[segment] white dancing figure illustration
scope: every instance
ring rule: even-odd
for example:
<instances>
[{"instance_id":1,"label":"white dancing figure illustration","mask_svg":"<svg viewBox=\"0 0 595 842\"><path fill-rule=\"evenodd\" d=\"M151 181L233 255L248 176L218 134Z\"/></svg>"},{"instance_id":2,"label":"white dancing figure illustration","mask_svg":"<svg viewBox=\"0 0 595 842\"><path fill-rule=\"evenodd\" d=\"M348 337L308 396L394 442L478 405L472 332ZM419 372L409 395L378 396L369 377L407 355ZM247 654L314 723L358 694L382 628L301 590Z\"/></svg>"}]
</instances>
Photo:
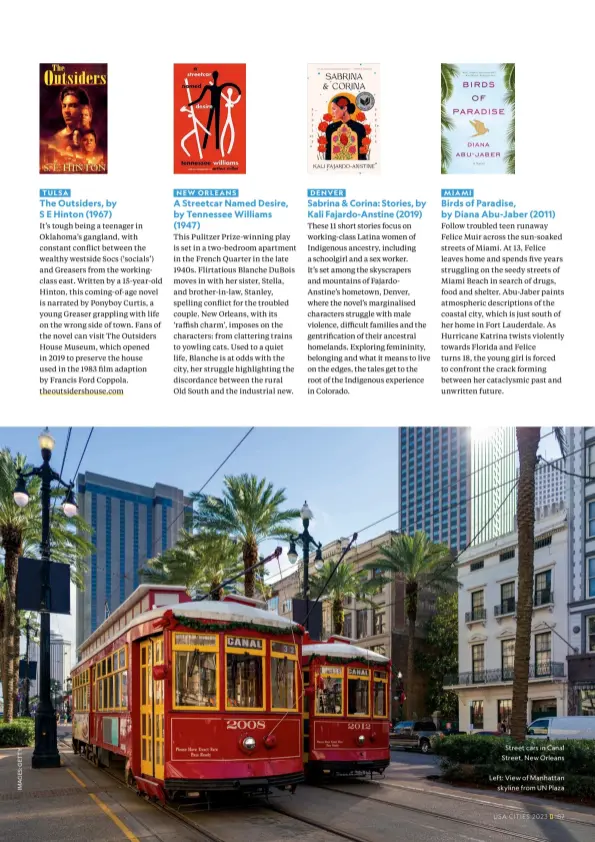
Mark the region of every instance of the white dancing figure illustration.
<instances>
[{"instance_id":1,"label":"white dancing figure illustration","mask_svg":"<svg viewBox=\"0 0 595 842\"><path fill-rule=\"evenodd\" d=\"M225 103L226 113L226 120L220 138L221 157L224 158L226 154L225 147L225 136L228 129L230 138L227 150L228 156L231 152L235 142L235 129L233 121L232 112L233 107L238 104L241 98L240 92L235 100L233 97L233 87L228 87L226 92L221 96Z\"/></svg>"},{"instance_id":2,"label":"white dancing figure illustration","mask_svg":"<svg viewBox=\"0 0 595 842\"><path fill-rule=\"evenodd\" d=\"M197 118L194 105L191 99L190 89L188 85L188 80L185 78L185 84L190 105L181 107L180 111L187 112L193 123L193 128L181 140L181 146L187 157L192 157L186 146L186 142L193 134L196 140L199 158L203 160L203 153L198 128L202 129L205 133L205 137L211 133Z\"/></svg>"}]
</instances>

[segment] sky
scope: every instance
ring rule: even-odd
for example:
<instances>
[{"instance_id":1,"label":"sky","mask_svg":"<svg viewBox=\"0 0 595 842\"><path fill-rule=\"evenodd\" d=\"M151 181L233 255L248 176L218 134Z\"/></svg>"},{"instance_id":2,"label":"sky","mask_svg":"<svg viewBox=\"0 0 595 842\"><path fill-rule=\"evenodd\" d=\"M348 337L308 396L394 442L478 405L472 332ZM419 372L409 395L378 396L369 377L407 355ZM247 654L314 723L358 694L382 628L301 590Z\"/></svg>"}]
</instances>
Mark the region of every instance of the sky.
<instances>
[{"instance_id":1,"label":"sky","mask_svg":"<svg viewBox=\"0 0 595 842\"><path fill-rule=\"evenodd\" d=\"M309 532L323 545L340 537L350 537L356 531L361 532L360 542L399 526L397 514L368 530L364 528L398 510L398 429L392 428L255 428L203 490L219 497L224 476L249 473L272 482L275 488L286 488L287 508L300 508L306 499L314 515ZM199 490L246 434L250 428L94 428L80 469L150 486L160 482L182 489L187 493ZM0 446L25 454L31 463L41 463L37 439L39 428L0 428ZM67 482L73 479L91 428L73 428L62 477ZM52 615L52 629L74 643L75 595L71 594L71 616ZM53 470L60 472L68 428L51 428L56 443L52 459ZM261 554L268 555L276 548L277 541L261 544ZM280 569L289 567L284 545ZM270 580L280 573L270 569Z\"/></svg>"},{"instance_id":2,"label":"sky","mask_svg":"<svg viewBox=\"0 0 595 842\"><path fill-rule=\"evenodd\" d=\"M159 482L183 489L185 493L201 490L219 496L224 476L249 473L272 482L275 488L286 488L287 508L300 508L306 499L314 515L309 532L324 545L341 537L351 537L357 530L360 543L399 526L398 428L256 428L238 427L216 428L146 428L93 428L73 428L62 475L66 482L76 479L76 472L88 471L149 486ZM37 440L39 428L0 428L0 447L25 454L31 463L39 464L41 460ZM75 643L75 592L73 586L71 594L71 615L52 615L52 629ZM52 461L53 470L61 471L68 428L51 428L56 441ZM559 452L550 426L542 429L543 440L539 452L547 459L557 459ZM279 542L261 544L261 555L270 555ZM279 565L269 565L269 582L279 577ZM288 570L287 549L284 545L280 571ZM472 428L480 434L489 434L494 428ZM81 463L81 457L90 433L89 443ZM217 471L228 455L228 461Z\"/></svg>"}]
</instances>

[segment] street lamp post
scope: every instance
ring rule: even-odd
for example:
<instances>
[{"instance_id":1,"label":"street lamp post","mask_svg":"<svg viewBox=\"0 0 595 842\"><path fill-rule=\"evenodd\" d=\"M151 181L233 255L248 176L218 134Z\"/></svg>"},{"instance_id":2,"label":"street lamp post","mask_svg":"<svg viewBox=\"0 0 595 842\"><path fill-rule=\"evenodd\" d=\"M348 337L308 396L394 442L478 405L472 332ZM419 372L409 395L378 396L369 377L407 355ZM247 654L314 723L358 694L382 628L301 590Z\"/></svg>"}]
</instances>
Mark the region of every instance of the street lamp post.
<instances>
[{"instance_id":1,"label":"street lamp post","mask_svg":"<svg viewBox=\"0 0 595 842\"><path fill-rule=\"evenodd\" d=\"M26 717L30 717L30 710L29 706L30 696L30 651L29 647L30 643L30 622L28 617L26 623L26 646L25 667L26 671L25 678L25 709L24 714Z\"/></svg>"},{"instance_id":2,"label":"street lamp post","mask_svg":"<svg viewBox=\"0 0 595 842\"><path fill-rule=\"evenodd\" d=\"M26 506L29 501L25 480L33 476L41 478L41 510L42 522L40 551L42 562L40 616L39 669L39 703L36 710L35 721L35 744L32 760L32 768L54 768L60 766L60 757L57 746L57 725L51 697L50 675L50 621L51 605L50 572L51 545L50 541L51 495L52 481L68 491L62 507L67 517L72 517L78 512L71 484L67 485L50 466L51 456L55 442L47 427L38 437L42 458L42 465L26 473L19 472L18 482L14 492L15 503L20 507Z\"/></svg>"},{"instance_id":3,"label":"street lamp post","mask_svg":"<svg viewBox=\"0 0 595 842\"><path fill-rule=\"evenodd\" d=\"M296 541L301 542L303 550L303 596L306 603L306 611L305 626L308 630L309 617L308 619L309 601L309 564L310 546L315 546L317 549L315 560L316 565L322 564L322 544L316 541L310 533L309 528L310 520L313 520L313 515L306 501L299 513L303 524L303 532L290 541L290 548L288 554L288 558L292 564L296 562L298 557L295 544Z\"/></svg>"}]
</instances>

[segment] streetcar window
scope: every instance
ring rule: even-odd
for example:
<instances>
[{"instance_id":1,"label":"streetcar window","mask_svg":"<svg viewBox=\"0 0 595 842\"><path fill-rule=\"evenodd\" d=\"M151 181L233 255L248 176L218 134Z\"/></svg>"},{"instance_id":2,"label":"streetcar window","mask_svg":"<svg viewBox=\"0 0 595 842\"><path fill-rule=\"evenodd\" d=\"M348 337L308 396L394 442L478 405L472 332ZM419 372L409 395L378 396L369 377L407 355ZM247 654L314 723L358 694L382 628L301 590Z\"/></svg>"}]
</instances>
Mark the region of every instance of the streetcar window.
<instances>
[{"instance_id":1,"label":"streetcar window","mask_svg":"<svg viewBox=\"0 0 595 842\"><path fill-rule=\"evenodd\" d=\"M124 669L125 665L125 649L121 649L119 653L119 667Z\"/></svg>"},{"instance_id":2,"label":"streetcar window","mask_svg":"<svg viewBox=\"0 0 595 842\"><path fill-rule=\"evenodd\" d=\"M256 655L227 653L227 707L238 708L263 708L263 657Z\"/></svg>"},{"instance_id":3,"label":"streetcar window","mask_svg":"<svg viewBox=\"0 0 595 842\"><path fill-rule=\"evenodd\" d=\"M387 684L384 682L374 682L374 716L383 717L387 715L386 704L386 694Z\"/></svg>"},{"instance_id":4,"label":"streetcar window","mask_svg":"<svg viewBox=\"0 0 595 842\"><path fill-rule=\"evenodd\" d=\"M271 661L272 703L272 708L291 710L296 710L296 662L290 659L273 657Z\"/></svg>"},{"instance_id":5,"label":"streetcar window","mask_svg":"<svg viewBox=\"0 0 595 842\"><path fill-rule=\"evenodd\" d=\"M217 655L213 653L202 652L196 649L192 651L179 651L175 653L176 675L176 682L175 689L177 706L200 707L217 707Z\"/></svg>"},{"instance_id":6,"label":"streetcar window","mask_svg":"<svg viewBox=\"0 0 595 842\"><path fill-rule=\"evenodd\" d=\"M121 674L121 706L126 709L128 705L127 692L127 672L125 669Z\"/></svg>"},{"instance_id":7,"label":"streetcar window","mask_svg":"<svg viewBox=\"0 0 595 842\"><path fill-rule=\"evenodd\" d=\"M331 675L321 675L320 680L323 686L318 689L316 696L316 714L327 714L342 715L343 678Z\"/></svg>"},{"instance_id":8,"label":"streetcar window","mask_svg":"<svg viewBox=\"0 0 595 842\"><path fill-rule=\"evenodd\" d=\"M115 673L114 678L114 707L119 708L120 706L120 673Z\"/></svg>"},{"instance_id":9,"label":"streetcar window","mask_svg":"<svg viewBox=\"0 0 595 842\"><path fill-rule=\"evenodd\" d=\"M368 695L369 691L369 682L365 680L357 678L348 678L348 714L353 715L369 715Z\"/></svg>"}]
</instances>

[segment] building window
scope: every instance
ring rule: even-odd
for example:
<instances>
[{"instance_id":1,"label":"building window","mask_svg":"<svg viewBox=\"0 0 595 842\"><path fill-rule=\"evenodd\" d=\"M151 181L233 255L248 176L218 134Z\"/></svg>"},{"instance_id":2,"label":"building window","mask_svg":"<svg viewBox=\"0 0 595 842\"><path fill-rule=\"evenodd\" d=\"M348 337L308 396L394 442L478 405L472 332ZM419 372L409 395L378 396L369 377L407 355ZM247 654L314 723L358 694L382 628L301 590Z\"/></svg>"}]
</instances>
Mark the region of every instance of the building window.
<instances>
[{"instance_id":1,"label":"building window","mask_svg":"<svg viewBox=\"0 0 595 842\"><path fill-rule=\"evenodd\" d=\"M515 556L515 549L511 549L504 552L500 554L499 558L500 562L503 562L507 560L513 559Z\"/></svg>"},{"instance_id":2,"label":"building window","mask_svg":"<svg viewBox=\"0 0 595 842\"><path fill-rule=\"evenodd\" d=\"M501 641L501 656L502 676L502 680L512 680L514 674L515 638Z\"/></svg>"},{"instance_id":3,"label":"building window","mask_svg":"<svg viewBox=\"0 0 595 842\"><path fill-rule=\"evenodd\" d=\"M352 616L351 612L347 612L344 617L343 630L343 635L351 639L352 635Z\"/></svg>"},{"instance_id":4,"label":"building window","mask_svg":"<svg viewBox=\"0 0 595 842\"><path fill-rule=\"evenodd\" d=\"M470 564L470 571L473 571L481 569L484 567L484 560L479 560L481 561L477 561Z\"/></svg>"},{"instance_id":5,"label":"building window","mask_svg":"<svg viewBox=\"0 0 595 842\"><path fill-rule=\"evenodd\" d=\"M483 700L479 700L475 701L472 701L470 705L470 724L473 729L483 729L484 725L484 719Z\"/></svg>"},{"instance_id":6,"label":"building window","mask_svg":"<svg viewBox=\"0 0 595 842\"><path fill-rule=\"evenodd\" d=\"M587 520L588 522L587 537L591 538L595 537L595 501L590 501L587 505Z\"/></svg>"},{"instance_id":7,"label":"building window","mask_svg":"<svg viewBox=\"0 0 595 842\"><path fill-rule=\"evenodd\" d=\"M387 654L386 649L386 645L384 644L380 644L370 647L371 651L372 651L378 654L386 657Z\"/></svg>"},{"instance_id":8,"label":"building window","mask_svg":"<svg viewBox=\"0 0 595 842\"><path fill-rule=\"evenodd\" d=\"M587 476L595 479L595 445L590 445L587 449Z\"/></svg>"},{"instance_id":9,"label":"building window","mask_svg":"<svg viewBox=\"0 0 595 842\"><path fill-rule=\"evenodd\" d=\"M595 615L587 617L587 640L586 640L588 652L595 652Z\"/></svg>"},{"instance_id":10,"label":"building window","mask_svg":"<svg viewBox=\"0 0 595 842\"><path fill-rule=\"evenodd\" d=\"M587 559L587 595L590 599L590 597L595 597L595 556L594 556Z\"/></svg>"},{"instance_id":11,"label":"building window","mask_svg":"<svg viewBox=\"0 0 595 842\"><path fill-rule=\"evenodd\" d=\"M363 638L367 636L367 620L368 614L367 609L363 609L356 612L357 634L358 639Z\"/></svg>"},{"instance_id":12,"label":"building window","mask_svg":"<svg viewBox=\"0 0 595 842\"><path fill-rule=\"evenodd\" d=\"M552 603L552 590L551 585L552 573L551 569L535 574L535 591L534 602L535 606L546 605Z\"/></svg>"},{"instance_id":13,"label":"building window","mask_svg":"<svg viewBox=\"0 0 595 842\"><path fill-rule=\"evenodd\" d=\"M278 613L279 607L279 597L277 596L272 598L268 600L268 606L269 610Z\"/></svg>"},{"instance_id":14,"label":"building window","mask_svg":"<svg viewBox=\"0 0 595 842\"><path fill-rule=\"evenodd\" d=\"M484 590L479 590L471 593L471 620L478 620L485 619Z\"/></svg>"},{"instance_id":15,"label":"building window","mask_svg":"<svg viewBox=\"0 0 595 842\"><path fill-rule=\"evenodd\" d=\"M503 700L498 700L498 724L499 728L503 727L507 733L510 729L510 724L512 712L512 699L507 699Z\"/></svg>"},{"instance_id":16,"label":"building window","mask_svg":"<svg viewBox=\"0 0 595 842\"><path fill-rule=\"evenodd\" d=\"M547 632L535 635L535 677L551 675L551 632Z\"/></svg>"},{"instance_id":17,"label":"building window","mask_svg":"<svg viewBox=\"0 0 595 842\"><path fill-rule=\"evenodd\" d=\"M478 644L472 646L472 675L473 681L483 681L484 677L484 668L485 664L484 659L484 643Z\"/></svg>"},{"instance_id":18,"label":"building window","mask_svg":"<svg viewBox=\"0 0 595 842\"><path fill-rule=\"evenodd\" d=\"M557 716L557 703L556 699L546 699L542 700L532 700L532 708L531 719L532 721L540 718Z\"/></svg>"},{"instance_id":19,"label":"building window","mask_svg":"<svg viewBox=\"0 0 595 842\"><path fill-rule=\"evenodd\" d=\"M282 604L282 613L287 613L291 612L292 608L292 601L293 600L289 599L288 600L284 600Z\"/></svg>"},{"instance_id":20,"label":"building window","mask_svg":"<svg viewBox=\"0 0 595 842\"><path fill-rule=\"evenodd\" d=\"M592 686L588 688L580 689L578 703L578 714L584 716L595 716L595 687Z\"/></svg>"},{"instance_id":21,"label":"building window","mask_svg":"<svg viewBox=\"0 0 595 842\"><path fill-rule=\"evenodd\" d=\"M384 624L385 612L384 608L374 609L373 622L373 631L374 635L380 635L384 633Z\"/></svg>"},{"instance_id":22,"label":"building window","mask_svg":"<svg viewBox=\"0 0 595 842\"><path fill-rule=\"evenodd\" d=\"M514 613L515 609L515 583L513 580L512 582L508 582L501 585L501 598L500 613L504 615Z\"/></svg>"}]
</instances>

